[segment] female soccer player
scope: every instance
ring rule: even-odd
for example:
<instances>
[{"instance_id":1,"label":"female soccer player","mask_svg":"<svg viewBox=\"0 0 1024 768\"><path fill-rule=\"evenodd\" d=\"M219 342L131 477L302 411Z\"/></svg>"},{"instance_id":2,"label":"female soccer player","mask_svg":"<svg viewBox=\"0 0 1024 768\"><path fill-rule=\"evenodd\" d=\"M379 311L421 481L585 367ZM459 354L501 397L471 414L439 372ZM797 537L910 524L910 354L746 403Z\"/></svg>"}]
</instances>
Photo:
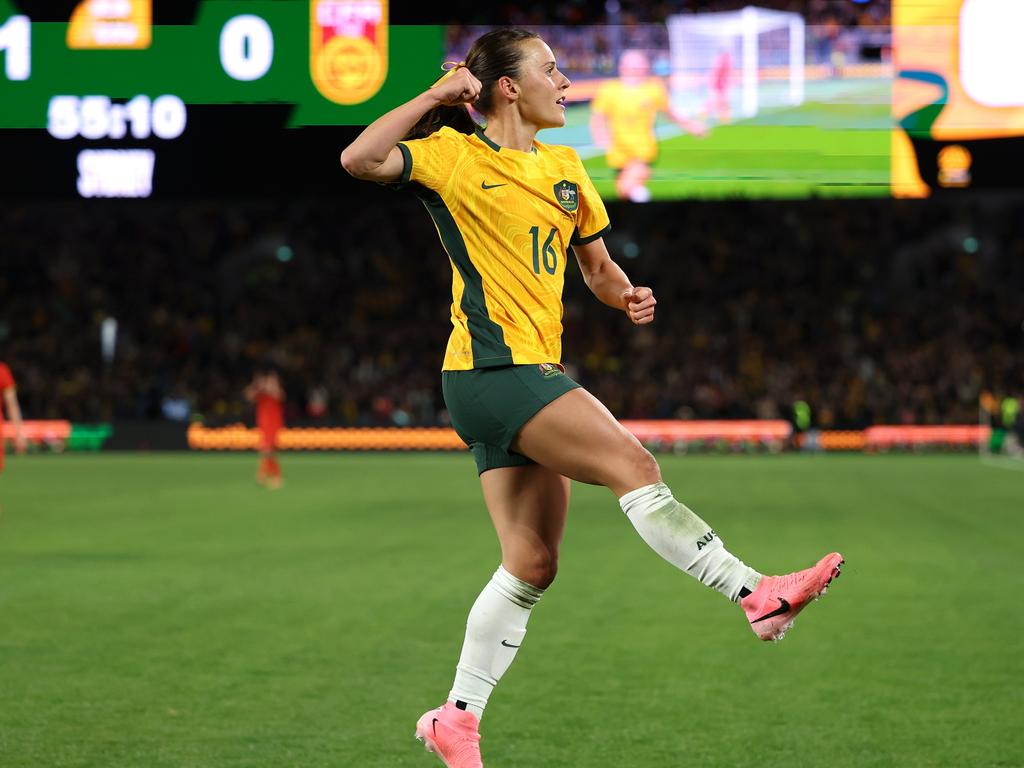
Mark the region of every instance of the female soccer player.
<instances>
[{"instance_id":1,"label":"female soccer player","mask_svg":"<svg viewBox=\"0 0 1024 768\"><path fill-rule=\"evenodd\" d=\"M651 288L634 286L609 256L602 239L609 225L606 211L574 150L535 141L538 130L563 125L568 79L559 71L550 48L535 34L521 29L499 29L479 37L464 62L428 90L370 124L341 154L342 167L359 179L410 184L430 212L453 267L452 331L444 360L441 384L454 427L471 448L479 473L484 499L500 541L503 561L469 612L464 644L448 702L420 717L415 734L451 768L481 767L478 725L489 696L522 644L530 611L553 581L568 508L570 479L609 487L644 541L671 563L741 605L754 632L763 639L778 640L797 614L838 575L842 557L834 552L809 569L780 577L763 576L728 553L712 527L675 499L662 480L657 462L596 398L567 377L560 363L561 301L567 246L572 245L586 284L600 301L624 312L635 325L652 323L656 304ZM475 126L464 105L471 104L487 119L486 129Z\"/></svg>"},{"instance_id":2,"label":"female soccer player","mask_svg":"<svg viewBox=\"0 0 1024 768\"><path fill-rule=\"evenodd\" d=\"M23 431L23 420L17 396L16 384L9 368L5 363L0 362L0 473L4 466L4 442L3 438L4 412L5 407L14 430L14 445L17 453L25 453L27 444Z\"/></svg>"},{"instance_id":3,"label":"female soccer player","mask_svg":"<svg viewBox=\"0 0 1024 768\"><path fill-rule=\"evenodd\" d=\"M257 482L265 487L276 490L282 486L281 470L276 455L279 432L284 427L283 414L283 407L285 395L278 373L272 369L256 372L251 382L244 390L244 397L256 406L256 423L259 434L258 450L260 455L260 462L257 474Z\"/></svg>"}]
</instances>

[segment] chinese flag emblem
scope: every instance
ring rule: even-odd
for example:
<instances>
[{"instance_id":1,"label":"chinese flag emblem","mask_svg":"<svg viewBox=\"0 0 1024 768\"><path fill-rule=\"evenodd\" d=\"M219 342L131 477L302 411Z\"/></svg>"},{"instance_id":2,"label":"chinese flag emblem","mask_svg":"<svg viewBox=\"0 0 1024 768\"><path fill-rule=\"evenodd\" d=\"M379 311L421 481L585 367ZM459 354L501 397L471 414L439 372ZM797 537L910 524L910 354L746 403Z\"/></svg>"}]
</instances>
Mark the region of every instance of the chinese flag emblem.
<instances>
[{"instance_id":1,"label":"chinese flag emblem","mask_svg":"<svg viewBox=\"0 0 1024 768\"><path fill-rule=\"evenodd\" d=\"M387 74L388 50L388 13L387 0L310 0L311 22L310 69L313 83L324 97L338 104L347 105L362 103L375 95L383 84Z\"/></svg>"}]
</instances>

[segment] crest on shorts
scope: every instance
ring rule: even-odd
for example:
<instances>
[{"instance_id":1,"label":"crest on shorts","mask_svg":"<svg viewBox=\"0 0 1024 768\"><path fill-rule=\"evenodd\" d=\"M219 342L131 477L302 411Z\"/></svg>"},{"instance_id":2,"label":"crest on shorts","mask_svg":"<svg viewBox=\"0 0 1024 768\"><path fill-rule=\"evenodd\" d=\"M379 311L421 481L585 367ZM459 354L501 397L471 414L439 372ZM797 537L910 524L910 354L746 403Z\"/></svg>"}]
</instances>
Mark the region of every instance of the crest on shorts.
<instances>
[{"instance_id":1,"label":"crest on shorts","mask_svg":"<svg viewBox=\"0 0 1024 768\"><path fill-rule=\"evenodd\" d=\"M324 97L338 104L349 105L363 103L378 93L386 78L388 63L388 0L310 0L310 72L313 83Z\"/></svg>"},{"instance_id":2,"label":"crest on shorts","mask_svg":"<svg viewBox=\"0 0 1024 768\"><path fill-rule=\"evenodd\" d=\"M575 212L579 206L577 184L564 179L554 184L554 192L556 201L562 208L568 212Z\"/></svg>"},{"instance_id":3,"label":"crest on shorts","mask_svg":"<svg viewBox=\"0 0 1024 768\"><path fill-rule=\"evenodd\" d=\"M548 363L543 363L538 366L541 375L545 378L550 378L561 374L562 372L560 368L556 364Z\"/></svg>"}]
</instances>

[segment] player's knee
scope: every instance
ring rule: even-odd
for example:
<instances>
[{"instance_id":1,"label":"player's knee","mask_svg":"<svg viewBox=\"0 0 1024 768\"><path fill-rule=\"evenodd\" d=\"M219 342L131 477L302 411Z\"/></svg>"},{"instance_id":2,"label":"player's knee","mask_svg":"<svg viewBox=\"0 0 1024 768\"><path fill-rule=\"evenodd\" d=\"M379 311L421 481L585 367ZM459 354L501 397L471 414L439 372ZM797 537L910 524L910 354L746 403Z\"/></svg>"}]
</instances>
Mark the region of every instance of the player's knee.
<instances>
[{"instance_id":1,"label":"player's knee","mask_svg":"<svg viewBox=\"0 0 1024 768\"><path fill-rule=\"evenodd\" d=\"M522 580L539 589L546 589L554 582L558 568L558 554L545 549L536 553L524 569L524 574L520 576Z\"/></svg>"},{"instance_id":2,"label":"player's knee","mask_svg":"<svg viewBox=\"0 0 1024 768\"><path fill-rule=\"evenodd\" d=\"M638 444L632 458L632 469L635 474L635 481L637 487L654 484L662 481L660 468L655 458L646 448Z\"/></svg>"}]
</instances>

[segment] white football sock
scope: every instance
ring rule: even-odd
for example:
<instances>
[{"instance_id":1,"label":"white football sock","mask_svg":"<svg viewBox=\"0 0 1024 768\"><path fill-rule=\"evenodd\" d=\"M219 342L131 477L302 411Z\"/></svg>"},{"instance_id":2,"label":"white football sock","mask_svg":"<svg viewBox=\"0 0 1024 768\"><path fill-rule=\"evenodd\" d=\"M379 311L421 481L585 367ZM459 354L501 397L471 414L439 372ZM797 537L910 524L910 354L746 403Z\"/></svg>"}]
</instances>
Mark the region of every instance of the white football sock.
<instances>
[{"instance_id":1,"label":"white football sock","mask_svg":"<svg viewBox=\"0 0 1024 768\"><path fill-rule=\"evenodd\" d=\"M684 505L678 502L664 483L656 483L629 492L620 498L620 505L644 541L666 560L708 586L722 593L734 602L739 600L742 588L753 591L760 580L761 575L728 552L718 536L710 526Z\"/></svg>"},{"instance_id":2,"label":"white football sock","mask_svg":"<svg viewBox=\"0 0 1024 768\"><path fill-rule=\"evenodd\" d=\"M469 613L464 643L449 701L466 703L464 708L480 718L494 687L511 664L525 636L530 611L545 591L516 578L500 566L480 594Z\"/></svg>"}]
</instances>

